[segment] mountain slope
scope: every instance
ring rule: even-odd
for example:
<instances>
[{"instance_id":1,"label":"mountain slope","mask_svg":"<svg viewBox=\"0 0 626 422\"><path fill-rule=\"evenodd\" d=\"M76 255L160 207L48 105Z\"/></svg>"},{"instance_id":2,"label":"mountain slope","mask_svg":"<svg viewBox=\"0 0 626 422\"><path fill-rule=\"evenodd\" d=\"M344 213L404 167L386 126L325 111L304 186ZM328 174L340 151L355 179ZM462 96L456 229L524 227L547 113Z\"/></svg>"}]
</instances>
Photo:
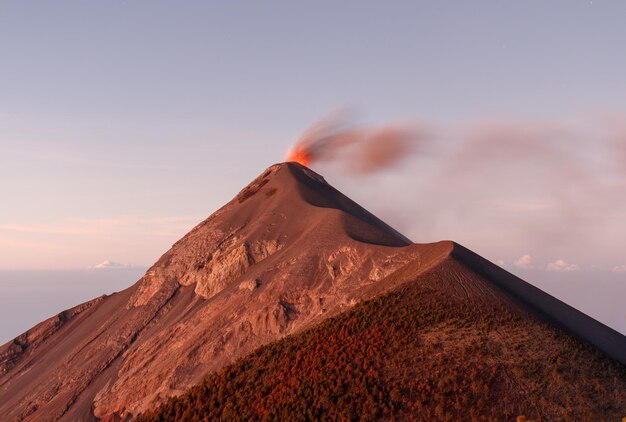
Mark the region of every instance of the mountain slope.
<instances>
[{"instance_id":1,"label":"mountain slope","mask_svg":"<svg viewBox=\"0 0 626 422\"><path fill-rule=\"evenodd\" d=\"M220 368L259 346L309 326L387 288L387 276L408 262L419 262L423 271L443 257L449 248L448 244L415 245L326 183L322 177L295 162L271 166L232 200L176 243L136 284L124 291L88 302L45 321L0 348L0 412L9 419L52 420L59 419L127 418L198 382L206 373Z\"/></svg>"},{"instance_id":2,"label":"mountain slope","mask_svg":"<svg viewBox=\"0 0 626 422\"><path fill-rule=\"evenodd\" d=\"M428 271L390 292L364 302L310 330L265 346L208 378L185 394L142 416L139 421L186 420L318 420L324 418L346 420L512 420L521 415L537 420L616 421L626 415L626 368L615 361L608 360L594 348L556 329L529 312L527 308L504 295L489 281L471 270L457 255L464 253L457 244L449 257ZM456 283L465 285L460 289L450 287Z\"/></svg>"}]
</instances>

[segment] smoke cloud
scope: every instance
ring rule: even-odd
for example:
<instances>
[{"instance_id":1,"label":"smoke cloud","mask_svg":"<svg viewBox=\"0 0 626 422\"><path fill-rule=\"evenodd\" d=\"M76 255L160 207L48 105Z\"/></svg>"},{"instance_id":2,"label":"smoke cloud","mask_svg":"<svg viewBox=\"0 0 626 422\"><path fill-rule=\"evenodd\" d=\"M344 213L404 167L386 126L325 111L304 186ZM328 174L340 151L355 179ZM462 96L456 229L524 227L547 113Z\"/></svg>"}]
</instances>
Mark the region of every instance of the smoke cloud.
<instances>
[{"instance_id":1,"label":"smoke cloud","mask_svg":"<svg viewBox=\"0 0 626 422\"><path fill-rule=\"evenodd\" d=\"M307 166L320 162L332 162L353 173L370 173L394 167L418 150L419 144L427 139L426 133L415 124L399 123L373 127L365 127L354 124L345 112L333 114L311 126L303 135L287 155L287 161L295 161Z\"/></svg>"},{"instance_id":2,"label":"smoke cloud","mask_svg":"<svg viewBox=\"0 0 626 422\"><path fill-rule=\"evenodd\" d=\"M343 115L336 114L312 126L300 139L289 156L307 165L324 164L326 174L348 174L343 186L350 185L350 194L417 243L447 238L459 241L495 260L502 259L510 263L529 251L536 260L535 268L556 270L558 261L579 263L580 268L603 266L608 271L624 262L623 252L626 248L626 139L626 119L613 116L610 120L591 115L570 119L538 121L507 121L490 119L442 128L432 124L392 124L369 127L354 125ZM368 184L350 176L369 174L384 172L384 177L368 178Z\"/></svg>"}]
</instances>

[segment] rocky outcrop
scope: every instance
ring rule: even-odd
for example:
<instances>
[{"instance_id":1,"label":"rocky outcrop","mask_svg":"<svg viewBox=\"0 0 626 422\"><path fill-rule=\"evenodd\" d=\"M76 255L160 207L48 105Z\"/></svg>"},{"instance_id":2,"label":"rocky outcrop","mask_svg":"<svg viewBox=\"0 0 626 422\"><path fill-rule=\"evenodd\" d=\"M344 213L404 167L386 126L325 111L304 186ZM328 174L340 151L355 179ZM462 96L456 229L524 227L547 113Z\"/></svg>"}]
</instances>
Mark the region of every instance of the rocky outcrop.
<instances>
[{"instance_id":1,"label":"rocky outcrop","mask_svg":"<svg viewBox=\"0 0 626 422\"><path fill-rule=\"evenodd\" d=\"M252 263L248 251L247 246L245 243L229 249L216 251L209 259L206 265L199 269L196 274L195 293L207 299L213 296L224 289L232 281L246 272Z\"/></svg>"}]
</instances>

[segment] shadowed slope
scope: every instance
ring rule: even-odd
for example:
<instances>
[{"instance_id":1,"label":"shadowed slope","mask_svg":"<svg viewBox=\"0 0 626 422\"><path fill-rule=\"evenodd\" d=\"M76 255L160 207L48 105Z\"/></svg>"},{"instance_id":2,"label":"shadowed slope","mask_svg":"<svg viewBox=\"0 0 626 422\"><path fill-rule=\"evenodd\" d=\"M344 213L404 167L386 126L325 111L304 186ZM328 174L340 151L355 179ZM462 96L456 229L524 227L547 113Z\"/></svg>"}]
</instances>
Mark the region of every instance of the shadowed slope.
<instances>
[{"instance_id":1,"label":"shadowed slope","mask_svg":"<svg viewBox=\"0 0 626 422\"><path fill-rule=\"evenodd\" d=\"M626 366L626 337L618 332L588 316L508 272L460 245L455 245L453 254L467 266L524 304L535 313L556 326L561 328L570 334L590 343L614 359Z\"/></svg>"},{"instance_id":2,"label":"shadowed slope","mask_svg":"<svg viewBox=\"0 0 626 422\"><path fill-rule=\"evenodd\" d=\"M298 190L302 198L310 204L315 206L339 209L347 214L343 216L346 233L354 239L369 243L380 244L386 244L390 246L406 246L412 243L409 239L404 236L334 188L325 182L323 178L302 165L295 163L288 163L289 168L295 178L299 181Z\"/></svg>"}]
</instances>

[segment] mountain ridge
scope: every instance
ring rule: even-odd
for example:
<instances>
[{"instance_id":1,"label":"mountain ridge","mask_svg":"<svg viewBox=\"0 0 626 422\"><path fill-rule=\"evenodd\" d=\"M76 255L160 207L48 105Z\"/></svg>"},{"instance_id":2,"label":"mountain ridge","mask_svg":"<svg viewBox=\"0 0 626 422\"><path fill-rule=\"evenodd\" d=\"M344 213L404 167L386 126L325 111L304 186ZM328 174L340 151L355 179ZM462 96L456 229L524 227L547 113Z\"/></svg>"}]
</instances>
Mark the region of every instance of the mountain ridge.
<instances>
[{"instance_id":1,"label":"mountain ridge","mask_svg":"<svg viewBox=\"0 0 626 422\"><path fill-rule=\"evenodd\" d=\"M553 324L570 334L596 347L608 356L626 366L626 336L538 288L490 262L482 257L461 245L455 243L452 255L460 259L476 272L482 275L537 312Z\"/></svg>"}]
</instances>

